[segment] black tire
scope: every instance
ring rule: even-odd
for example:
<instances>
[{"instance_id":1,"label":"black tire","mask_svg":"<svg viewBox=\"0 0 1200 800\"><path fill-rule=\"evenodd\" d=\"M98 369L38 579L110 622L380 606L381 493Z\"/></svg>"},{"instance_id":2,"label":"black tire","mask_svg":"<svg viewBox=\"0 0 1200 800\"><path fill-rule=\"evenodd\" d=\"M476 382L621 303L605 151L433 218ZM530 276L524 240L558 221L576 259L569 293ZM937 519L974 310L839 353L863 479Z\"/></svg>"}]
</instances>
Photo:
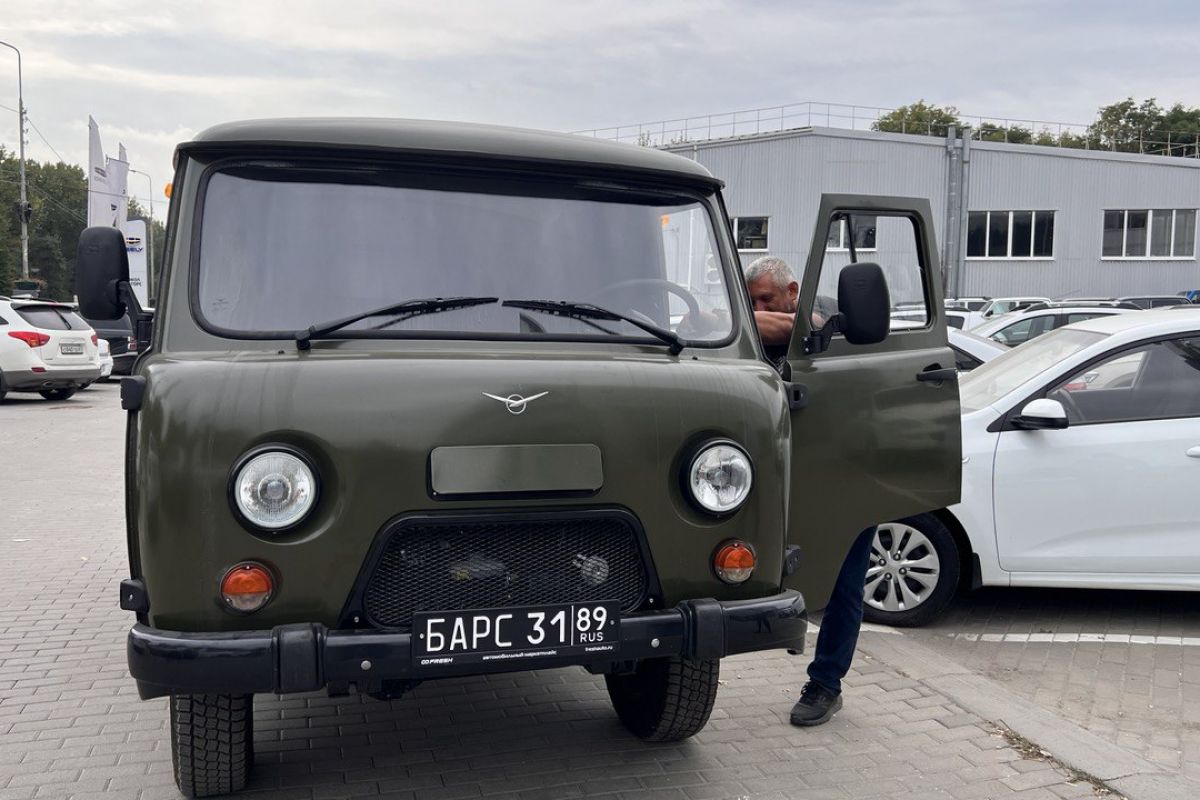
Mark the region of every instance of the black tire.
<instances>
[{"instance_id":1,"label":"black tire","mask_svg":"<svg viewBox=\"0 0 1200 800\"><path fill-rule=\"evenodd\" d=\"M956 594L960 584L962 559L959 546L952 533L938 517L932 514L924 513L883 526L875 541L880 542L880 537L889 539L887 528L894 526L909 526L923 536L932 547L938 563L933 588L926 591L918 605L897 610L887 610L878 606L887 592L892 592L894 597L899 595L898 580L905 580L908 590L913 591L923 582L913 578L915 570L906 577L894 572L891 579L877 585L874 592L870 591L873 575L869 567L864 605L864 617L866 621L897 627L917 627L925 625L941 614ZM889 540L890 547L880 548L872 544L872 568L881 560L889 561L885 569L892 568L892 553L882 551L893 550L904 544ZM877 605L872 604L873 595Z\"/></svg>"},{"instance_id":2,"label":"black tire","mask_svg":"<svg viewBox=\"0 0 1200 800\"><path fill-rule=\"evenodd\" d=\"M704 728L710 716L718 690L719 660L694 661L678 657L645 660L639 663L634 673L626 675L606 675L606 684L611 701L620 720L629 731L645 741L670 742L689 738Z\"/></svg>"},{"instance_id":3,"label":"black tire","mask_svg":"<svg viewBox=\"0 0 1200 800\"><path fill-rule=\"evenodd\" d=\"M207 695L172 695L170 699L170 718L172 758L177 787L185 797L200 798L227 794L241 790L245 785L253 759L253 726L252 695Z\"/></svg>"},{"instance_id":4,"label":"black tire","mask_svg":"<svg viewBox=\"0 0 1200 800\"><path fill-rule=\"evenodd\" d=\"M74 388L60 388L40 391L39 394L45 399L53 401L62 401L71 398L78 390Z\"/></svg>"}]
</instances>

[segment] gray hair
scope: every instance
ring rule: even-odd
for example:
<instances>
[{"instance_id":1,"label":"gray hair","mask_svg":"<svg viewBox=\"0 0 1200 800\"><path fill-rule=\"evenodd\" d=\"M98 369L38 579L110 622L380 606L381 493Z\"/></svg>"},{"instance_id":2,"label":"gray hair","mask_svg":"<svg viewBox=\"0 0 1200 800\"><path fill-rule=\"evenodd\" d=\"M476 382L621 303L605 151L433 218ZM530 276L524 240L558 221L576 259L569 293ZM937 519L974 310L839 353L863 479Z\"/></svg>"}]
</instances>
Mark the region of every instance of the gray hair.
<instances>
[{"instance_id":1,"label":"gray hair","mask_svg":"<svg viewBox=\"0 0 1200 800\"><path fill-rule=\"evenodd\" d=\"M751 283L764 276L770 276L778 288L784 289L791 283L796 280L788 264L783 259L772 256L763 256L752 262L745 270L745 280L747 284Z\"/></svg>"}]
</instances>

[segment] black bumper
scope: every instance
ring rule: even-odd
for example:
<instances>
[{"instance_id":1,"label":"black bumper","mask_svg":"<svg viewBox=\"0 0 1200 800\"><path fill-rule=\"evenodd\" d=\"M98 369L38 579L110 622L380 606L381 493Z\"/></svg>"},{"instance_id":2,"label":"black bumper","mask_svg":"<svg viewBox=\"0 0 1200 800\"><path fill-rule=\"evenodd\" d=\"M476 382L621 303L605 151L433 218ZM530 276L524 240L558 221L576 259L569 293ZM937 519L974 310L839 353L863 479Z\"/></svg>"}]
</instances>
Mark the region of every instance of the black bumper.
<instances>
[{"instance_id":1,"label":"black bumper","mask_svg":"<svg viewBox=\"0 0 1200 800\"><path fill-rule=\"evenodd\" d=\"M432 667L414 665L410 634L381 631L330 630L319 624L286 625L269 630L220 633L182 633L159 630L137 623L129 633L127 650L129 667L143 699L172 694L205 693L237 694L306 692L333 686L345 690L352 684L361 692L379 691L385 681L418 680L486 672L527 670L587 663L624 662L675 655L696 659L710 659L747 652L775 649L803 650L808 615L801 594L790 590L770 597L724 602L709 599L687 600L670 610L629 615L622 617L619 654L605 654L599 662L527 659L481 669L478 664Z\"/></svg>"}]
</instances>

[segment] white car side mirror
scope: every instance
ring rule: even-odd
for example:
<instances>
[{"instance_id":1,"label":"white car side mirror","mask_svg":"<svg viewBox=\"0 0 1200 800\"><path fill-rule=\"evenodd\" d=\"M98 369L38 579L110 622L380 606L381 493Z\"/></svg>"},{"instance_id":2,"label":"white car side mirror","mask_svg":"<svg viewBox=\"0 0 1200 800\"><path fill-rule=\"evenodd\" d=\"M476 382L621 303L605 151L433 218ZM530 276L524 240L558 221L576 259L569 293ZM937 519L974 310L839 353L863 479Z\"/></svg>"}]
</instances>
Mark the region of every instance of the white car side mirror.
<instances>
[{"instance_id":1,"label":"white car side mirror","mask_svg":"<svg viewBox=\"0 0 1200 800\"><path fill-rule=\"evenodd\" d=\"M1055 430L1068 428L1069 423L1066 411L1061 402L1047 398L1042 398L1031 401L1022 408L1020 414L1011 420L1014 427L1026 430Z\"/></svg>"}]
</instances>

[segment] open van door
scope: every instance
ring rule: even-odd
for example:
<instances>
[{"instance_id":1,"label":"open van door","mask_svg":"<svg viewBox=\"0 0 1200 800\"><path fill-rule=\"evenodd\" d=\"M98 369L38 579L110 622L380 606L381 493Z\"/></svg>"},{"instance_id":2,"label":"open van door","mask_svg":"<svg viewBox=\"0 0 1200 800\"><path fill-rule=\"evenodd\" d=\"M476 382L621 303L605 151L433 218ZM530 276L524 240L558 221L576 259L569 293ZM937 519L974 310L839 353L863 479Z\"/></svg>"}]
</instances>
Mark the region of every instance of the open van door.
<instances>
[{"instance_id":1,"label":"open van door","mask_svg":"<svg viewBox=\"0 0 1200 800\"><path fill-rule=\"evenodd\" d=\"M800 290L798 315L784 370L792 406L792 451L788 541L801 545L799 565L785 585L802 590L810 609L824 608L851 544L864 528L957 503L960 497L961 449L958 389L954 355L947 343L941 281L929 203L919 199L824 194ZM900 309L880 342L854 344L852 308L839 308L837 296L850 303L842 270L855 263L854 274L879 275L872 263L878 264L886 281L891 309Z\"/></svg>"}]
</instances>

